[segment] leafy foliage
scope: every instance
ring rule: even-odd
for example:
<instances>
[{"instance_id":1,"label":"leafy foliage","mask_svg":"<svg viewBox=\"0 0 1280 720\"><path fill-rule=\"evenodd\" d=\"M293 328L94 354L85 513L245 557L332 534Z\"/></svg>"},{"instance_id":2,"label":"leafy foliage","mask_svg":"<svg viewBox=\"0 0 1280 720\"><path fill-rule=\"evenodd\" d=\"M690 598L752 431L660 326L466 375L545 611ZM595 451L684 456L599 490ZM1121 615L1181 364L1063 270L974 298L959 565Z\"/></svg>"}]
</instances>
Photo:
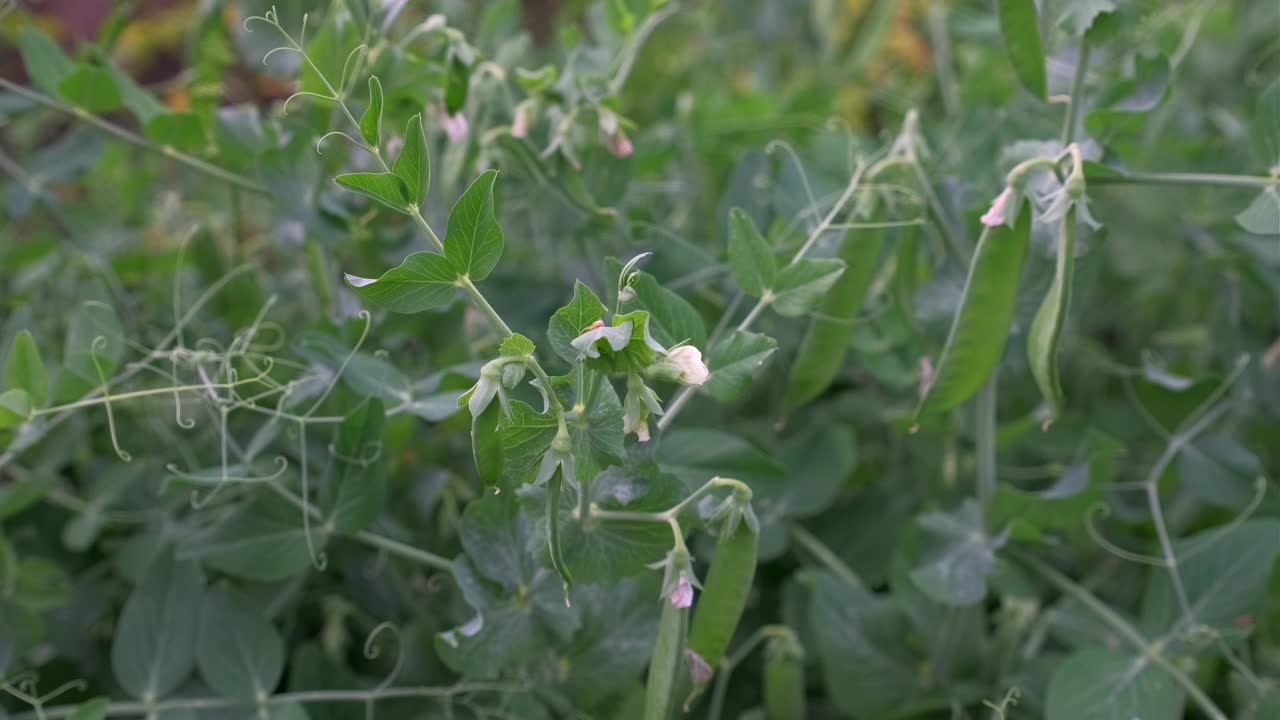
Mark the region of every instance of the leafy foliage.
<instances>
[{"instance_id":1,"label":"leafy foliage","mask_svg":"<svg viewBox=\"0 0 1280 720\"><path fill-rule=\"evenodd\" d=\"M1280 458L1280 97L1275 2L797 2L614 0L586 3L243 2L222 0L167 9L124 2L94 28L65 25L54 7L0 5L13 60L0 85L0 718L343 720L374 717L631 718L1268 718L1280 715L1280 595L1275 593L1280 517L1270 478Z\"/></svg>"}]
</instances>

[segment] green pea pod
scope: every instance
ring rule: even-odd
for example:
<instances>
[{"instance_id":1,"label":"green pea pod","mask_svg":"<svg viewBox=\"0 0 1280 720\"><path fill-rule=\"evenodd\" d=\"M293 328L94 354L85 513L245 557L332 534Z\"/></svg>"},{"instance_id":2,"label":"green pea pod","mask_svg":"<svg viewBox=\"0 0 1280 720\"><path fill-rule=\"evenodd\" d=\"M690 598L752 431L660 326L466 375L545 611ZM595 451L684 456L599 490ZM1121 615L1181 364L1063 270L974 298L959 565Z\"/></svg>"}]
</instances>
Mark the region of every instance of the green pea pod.
<instances>
[{"instance_id":1,"label":"green pea pod","mask_svg":"<svg viewBox=\"0 0 1280 720\"><path fill-rule=\"evenodd\" d=\"M562 578L566 594L566 605L568 605L568 591L572 584L572 577L563 557L559 528L559 521L560 497L565 470L563 464L548 481L546 507L546 519L550 557L553 567Z\"/></svg>"},{"instance_id":2,"label":"green pea pod","mask_svg":"<svg viewBox=\"0 0 1280 720\"><path fill-rule=\"evenodd\" d=\"M648 673L643 720L668 720L672 717L676 702L676 688L687 634L689 609L675 606L668 598L664 597L656 642Z\"/></svg>"},{"instance_id":3,"label":"green pea pod","mask_svg":"<svg viewBox=\"0 0 1280 720\"><path fill-rule=\"evenodd\" d=\"M1069 210L1063 220L1059 240L1054 280L1033 321L1028 337L1028 356L1031 369L1039 388L1051 407L1053 419L1061 412L1063 396L1058 363L1059 348L1063 329L1071 301L1075 257L1075 208Z\"/></svg>"},{"instance_id":4,"label":"green pea pod","mask_svg":"<svg viewBox=\"0 0 1280 720\"><path fill-rule=\"evenodd\" d=\"M472 427L472 443L473 457L480 480L488 487L497 486L501 481L505 462L500 423L503 417L502 402L493 401L478 416L473 418Z\"/></svg>"},{"instance_id":5,"label":"green pea pod","mask_svg":"<svg viewBox=\"0 0 1280 720\"><path fill-rule=\"evenodd\" d=\"M789 412L815 399L829 386L843 365L854 330L854 324L876 271L884 240L884 232L867 235L849 232L843 240L838 256L846 262L846 270L828 293L819 313L812 320L790 372L784 400L785 409Z\"/></svg>"},{"instance_id":6,"label":"green pea pod","mask_svg":"<svg viewBox=\"0 0 1280 720\"><path fill-rule=\"evenodd\" d=\"M766 648L766 660L764 678L764 696L768 720L802 720L807 717L803 650L794 634L788 630L785 634L772 638Z\"/></svg>"},{"instance_id":7,"label":"green pea pod","mask_svg":"<svg viewBox=\"0 0 1280 720\"><path fill-rule=\"evenodd\" d=\"M700 655L714 669L723 657L743 612L748 594L752 586L757 563L758 529L746 521L735 522L730 534L722 536L716 546L707 577L697 603L697 608L689 636L689 648Z\"/></svg>"},{"instance_id":8,"label":"green pea pod","mask_svg":"<svg viewBox=\"0 0 1280 720\"><path fill-rule=\"evenodd\" d=\"M1004 225L986 228L980 238L972 260L963 293L938 365L937 374L916 410L916 418L949 410L971 397L984 383L1000 361L1013 316L1022 269L1029 244L1031 220L1030 208L1024 206L1018 214L1016 227L1011 229Z\"/></svg>"}]
</instances>

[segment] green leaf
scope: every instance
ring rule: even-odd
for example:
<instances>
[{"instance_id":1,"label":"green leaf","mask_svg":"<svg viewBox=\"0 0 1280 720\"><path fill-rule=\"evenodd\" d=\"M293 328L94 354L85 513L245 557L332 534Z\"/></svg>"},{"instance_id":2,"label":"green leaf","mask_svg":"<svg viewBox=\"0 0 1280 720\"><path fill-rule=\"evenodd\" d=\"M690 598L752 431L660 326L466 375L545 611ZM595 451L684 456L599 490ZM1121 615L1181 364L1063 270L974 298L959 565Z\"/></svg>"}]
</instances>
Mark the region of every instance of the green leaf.
<instances>
[{"instance_id":1,"label":"green leaf","mask_svg":"<svg viewBox=\"0 0 1280 720\"><path fill-rule=\"evenodd\" d=\"M935 414L956 407L979 389L995 368L1002 354L1012 320L1022 268L1029 243L1032 212L1025 205L1018 215L1017 227L1011 229L1004 225L986 228L979 240L972 259L961 300L953 320L946 344L938 364L937 374L916 410L916 417Z\"/></svg>"},{"instance_id":2,"label":"green leaf","mask_svg":"<svg viewBox=\"0 0 1280 720\"><path fill-rule=\"evenodd\" d=\"M449 304L456 297L458 276L455 266L444 256L432 252L423 251L409 254L400 265L388 271L376 279L359 277L349 274L345 276L347 284L361 297L394 312L410 314Z\"/></svg>"},{"instance_id":3,"label":"green leaf","mask_svg":"<svg viewBox=\"0 0 1280 720\"><path fill-rule=\"evenodd\" d=\"M502 402L491 402L477 417L472 419L471 434L472 452L478 475L483 484L488 487L497 487L503 477L505 460L501 423L503 417Z\"/></svg>"},{"instance_id":4,"label":"green leaf","mask_svg":"<svg viewBox=\"0 0 1280 720\"><path fill-rule=\"evenodd\" d=\"M505 357L514 357L529 356L534 354L536 347L532 340L519 333L514 333L502 342L499 349L500 354Z\"/></svg>"},{"instance_id":5,"label":"green leaf","mask_svg":"<svg viewBox=\"0 0 1280 720\"><path fill-rule=\"evenodd\" d=\"M225 584L216 588L206 596L199 611L200 619L196 657L201 676L209 686L223 696L251 703L274 692L281 678L284 666L284 643L276 629L263 615L263 610Z\"/></svg>"},{"instance_id":6,"label":"green leaf","mask_svg":"<svg viewBox=\"0 0 1280 720\"><path fill-rule=\"evenodd\" d=\"M375 200L394 210L404 213L412 201L412 195L402 178L392 173L358 172L340 175L334 178L335 182L347 189Z\"/></svg>"},{"instance_id":7,"label":"green leaf","mask_svg":"<svg viewBox=\"0 0 1280 720\"><path fill-rule=\"evenodd\" d=\"M809 429L793 435L786 440L777 455L787 469L789 477L798 481L785 483L778 494L767 492L756 495L763 515L776 515L788 518L803 518L817 515L829 508L851 477L857 464L857 441L852 428L846 425L820 423Z\"/></svg>"},{"instance_id":8,"label":"green leaf","mask_svg":"<svg viewBox=\"0 0 1280 720\"><path fill-rule=\"evenodd\" d=\"M13 428L27 421L31 414L32 407L30 398L26 390L18 389L13 389L0 393L0 429Z\"/></svg>"},{"instance_id":9,"label":"green leaf","mask_svg":"<svg viewBox=\"0 0 1280 720\"><path fill-rule=\"evenodd\" d=\"M370 76L368 81L369 93L369 103L359 122L360 131L367 144L372 147L379 147L381 142L384 98L381 83L377 76Z\"/></svg>"},{"instance_id":10,"label":"green leaf","mask_svg":"<svg viewBox=\"0 0 1280 720\"><path fill-rule=\"evenodd\" d=\"M1009 60L1020 82L1033 95L1042 101L1047 98L1045 58L1040 35L1036 4L1034 0L998 0L999 22Z\"/></svg>"},{"instance_id":11,"label":"green leaf","mask_svg":"<svg viewBox=\"0 0 1280 720\"><path fill-rule=\"evenodd\" d=\"M1280 192L1275 185L1260 192L1247 208L1236 216L1237 223L1248 232L1259 235L1280 235Z\"/></svg>"},{"instance_id":12,"label":"green leaf","mask_svg":"<svg viewBox=\"0 0 1280 720\"><path fill-rule=\"evenodd\" d=\"M1100 97L1095 109L1085 115L1085 127L1091 135L1101 139L1107 139L1124 132L1132 132L1140 129L1147 113L1159 106L1167 96L1171 69L1168 59L1162 55L1140 55L1134 57L1134 73L1108 90Z\"/></svg>"},{"instance_id":13,"label":"green leaf","mask_svg":"<svg viewBox=\"0 0 1280 720\"><path fill-rule=\"evenodd\" d=\"M547 334L552 350L570 365L576 363L579 357L578 351L571 346L571 342L595 321L602 319L606 309L592 290L580 281L576 281L573 297L569 304L556 311L550 319Z\"/></svg>"},{"instance_id":14,"label":"green leaf","mask_svg":"<svg viewBox=\"0 0 1280 720\"><path fill-rule=\"evenodd\" d=\"M4 373L4 386L8 389L20 389L25 391L33 407L40 407L44 405L47 398L48 385L45 368L32 334L24 329L16 335L11 343Z\"/></svg>"},{"instance_id":15,"label":"green leaf","mask_svg":"<svg viewBox=\"0 0 1280 720\"><path fill-rule=\"evenodd\" d=\"M67 720L105 720L110 704L109 698L96 698L80 704L75 709L67 718Z\"/></svg>"},{"instance_id":16,"label":"green leaf","mask_svg":"<svg viewBox=\"0 0 1280 720\"><path fill-rule=\"evenodd\" d=\"M114 630L111 657L113 670L120 686L134 698L163 698L178 688L191 672L195 662L195 651L204 581L198 566L192 562L176 562L172 553L167 551L154 561L146 577L127 600Z\"/></svg>"},{"instance_id":17,"label":"green leaf","mask_svg":"<svg viewBox=\"0 0 1280 720\"><path fill-rule=\"evenodd\" d=\"M122 103L134 116L140 124L145 126L154 116L168 112L166 106L152 93L141 86L126 72L117 63L109 62L106 67Z\"/></svg>"},{"instance_id":18,"label":"green leaf","mask_svg":"<svg viewBox=\"0 0 1280 720\"><path fill-rule=\"evenodd\" d=\"M1259 165L1263 170L1274 171L1280 169L1280 78L1276 78L1259 94L1251 127L1253 139L1261 161Z\"/></svg>"},{"instance_id":19,"label":"green leaf","mask_svg":"<svg viewBox=\"0 0 1280 720\"><path fill-rule=\"evenodd\" d=\"M496 219L494 204L494 185L497 175L496 170L488 170L481 174L461 196L451 210L444 242L446 256L453 264L458 275L468 276L472 281L480 281L489 275L501 256L504 248L503 232Z\"/></svg>"},{"instance_id":20,"label":"green leaf","mask_svg":"<svg viewBox=\"0 0 1280 720\"><path fill-rule=\"evenodd\" d=\"M1033 320L1027 338L1028 345L1027 349L1030 368L1042 395L1050 406L1050 421L1062 412L1063 400L1059 363L1060 344L1071 302L1075 260L1075 224L1077 211L1073 209L1068 212L1060 228L1054 279Z\"/></svg>"},{"instance_id":21,"label":"green leaf","mask_svg":"<svg viewBox=\"0 0 1280 720\"><path fill-rule=\"evenodd\" d=\"M413 208L412 213L425 200L430 184L430 166L425 137L422 126L421 113L410 118L406 128L403 146L391 169L392 173L402 180L406 189L408 205Z\"/></svg>"},{"instance_id":22,"label":"green leaf","mask_svg":"<svg viewBox=\"0 0 1280 720\"><path fill-rule=\"evenodd\" d=\"M582 617L582 625L562 661L568 672L564 680L564 690L582 707L598 706L629 686L641 675L649 660L657 630L659 606L653 599L659 594L653 577L625 579L604 584L580 587L573 600Z\"/></svg>"},{"instance_id":23,"label":"green leaf","mask_svg":"<svg viewBox=\"0 0 1280 720\"><path fill-rule=\"evenodd\" d=\"M995 569L995 550L1003 544L1005 536L989 537L983 529L981 511L976 501L967 500L953 513L933 512L921 516L917 523L938 540L927 556L925 563L910 573L911 580L930 598L941 604L958 607L970 606L983 601L987 592L986 579Z\"/></svg>"},{"instance_id":24,"label":"green leaf","mask_svg":"<svg viewBox=\"0 0 1280 720\"><path fill-rule=\"evenodd\" d=\"M1249 505L1255 495L1255 483L1266 474L1258 457L1229 435L1221 434L1204 437L1183 446L1177 463L1178 477L1191 493L1207 502L1226 507L1242 509Z\"/></svg>"},{"instance_id":25,"label":"green leaf","mask_svg":"<svg viewBox=\"0 0 1280 720\"><path fill-rule=\"evenodd\" d=\"M178 548L179 560L198 560L215 569L245 579L267 582L285 579L308 570L313 562L301 511L268 494L229 519L205 531L187 538ZM329 534L317 522L310 526L311 544L318 554L323 548Z\"/></svg>"},{"instance_id":26,"label":"green leaf","mask_svg":"<svg viewBox=\"0 0 1280 720\"><path fill-rule=\"evenodd\" d=\"M470 77L470 67L455 54L450 60L448 72L445 96L446 111L451 115L456 113L463 109L468 93Z\"/></svg>"},{"instance_id":27,"label":"green leaf","mask_svg":"<svg viewBox=\"0 0 1280 720\"><path fill-rule=\"evenodd\" d=\"M58 86L59 94L72 104L94 114L106 113L121 107L122 103L113 78L109 71L103 68L81 64L76 66L73 70L59 81Z\"/></svg>"},{"instance_id":28,"label":"green leaf","mask_svg":"<svg viewBox=\"0 0 1280 720\"><path fill-rule=\"evenodd\" d=\"M1280 520L1273 518L1254 518L1235 526L1212 528L1174 542L1174 553L1190 613L1184 612L1168 571L1163 568L1153 569L1143 598L1142 627L1150 632L1176 635L1178 630L1188 630L1195 625L1207 626L1222 632L1238 627L1237 621L1258 611L1268 592L1269 582L1280 547Z\"/></svg>"},{"instance_id":29,"label":"green leaf","mask_svg":"<svg viewBox=\"0 0 1280 720\"><path fill-rule=\"evenodd\" d=\"M57 485L59 478L56 473L45 471L35 471L17 479L8 481L0 487L0 520L16 515L32 505L40 501L51 489Z\"/></svg>"},{"instance_id":30,"label":"green leaf","mask_svg":"<svg viewBox=\"0 0 1280 720\"><path fill-rule=\"evenodd\" d=\"M671 548L671 530L663 524L596 518L583 522L573 518L577 497L567 491L561 501L559 521L564 560L576 581L585 585L602 583L607 587L623 578L646 573L648 565L661 560ZM636 512L659 512L676 504L681 497L683 488L679 480L662 472L650 463L629 463L624 466L612 466L595 476L586 486L590 502L605 510ZM533 510L544 499L532 488L522 491L529 496L521 501Z\"/></svg>"},{"instance_id":31,"label":"green leaf","mask_svg":"<svg viewBox=\"0 0 1280 720\"><path fill-rule=\"evenodd\" d=\"M678 477L691 490L698 488L714 476L733 477L753 486L784 482L787 475L786 468L775 459L736 435L709 429L685 429L669 432L663 436L657 452L657 459L662 470Z\"/></svg>"},{"instance_id":32,"label":"green leaf","mask_svg":"<svg viewBox=\"0 0 1280 720\"><path fill-rule=\"evenodd\" d=\"M369 397L347 413L337 430L333 448L333 470L326 490L332 489L334 495L327 505L329 522L337 533L353 534L368 527L382 512L386 504L387 486L387 475L382 436L385 413L382 400L377 397Z\"/></svg>"},{"instance_id":33,"label":"green leaf","mask_svg":"<svg viewBox=\"0 0 1280 720\"><path fill-rule=\"evenodd\" d=\"M1084 531L1084 518L1093 506L1104 499L1104 486L1114 477L1117 462L1124 453L1124 447L1111 437L1091 429L1086 435L1077 458L1052 485L1039 492L1022 490L1009 483L1000 483L996 488L989 513L989 526L993 528L1008 528L1014 540L1044 541L1044 531L1073 532L1078 535Z\"/></svg>"},{"instance_id":34,"label":"green leaf","mask_svg":"<svg viewBox=\"0 0 1280 720\"><path fill-rule=\"evenodd\" d=\"M1058 666L1049 683L1046 701L1046 720L1078 720L1086 717L1092 720L1132 720L1136 718L1173 718L1182 716L1183 702L1182 692L1171 677L1149 658L1103 649L1089 649L1076 653Z\"/></svg>"},{"instance_id":35,"label":"green leaf","mask_svg":"<svg viewBox=\"0 0 1280 720\"><path fill-rule=\"evenodd\" d=\"M712 346L708 355L708 365L712 375L702 388L710 395L723 402L732 401L742 394L753 379L757 371L777 348L777 340L762 334L736 330Z\"/></svg>"},{"instance_id":36,"label":"green leaf","mask_svg":"<svg viewBox=\"0 0 1280 720\"><path fill-rule=\"evenodd\" d=\"M533 483L541 458L550 446L558 428L556 418L550 413L539 413L524 402L514 400L510 402L511 414L503 423L501 431L502 453L505 475L517 484Z\"/></svg>"},{"instance_id":37,"label":"green leaf","mask_svg":"<svg viewBox=\"0 0 1280 720\"><path fill-rule=\"evenodd\" d=\"M17 35L17 45L28 74L35 86L47 94L55 96L59 95L59 86L63 79L75 69L75 63L71 61L54 40L31 23L21 25Z\"/></svg>"},{"instance_id":38,"label":"green leaf","mask_svg":"<svg viewBox=\"0 0 1280 720\"><path fill-rule=\"evenodd\" d=\"M199 152L207 145L204 128L199 117L192 112L165 112L155 113L143 126L143 134L149 139L164 146L169 146L185 152Z\"/></svg>"},{"instance_id":39,"label":"green leaf","mask_svg":"<svg viewBox=\"0 0 1280 720\"><path fill-rule=\"evenodd\" d=\"M19 607L34 613L48 612L67 604L71 596L71 580L61 566L46 558L34 556L22 557L16 566L10 595L13 602Z\"/></svg>"},{"instance_id":40,"label":"green leaf","mask_svg":"<svg viewBox=\"0 0 1280 720\"><path fill-rule=\"evenodd\" d=\"M849 232L842 241L839 256L846 264L846 269L829 292L819 313L812 319L789 373L784 405L788 411L793 411L821 395L830 385L844 364L859 312L876 271L884 242L884 233L865 234Z\"/></svg>"},{"instance_id":41,"label":"green leaf","mask_svg":"<svg viewBox=\"0 0 1280 720\"><path fill-rule=\"evenodd\" d=\"M890 717L905 699L915 697L919 691L916 680L917 659L911 656L903 639L907 634L907 624L902 612L890 599L871 594L856 577L847 582L825 571L807 576L813 585L808 614L811 626L817 629L816 644L826 686L834 705L853 717Z\"/></svg>"},{"instance_id":42,"label":"green leaf","mask_svg":"<svg viewBox=\"0 0 1280 720\"><path fill-rule=\"evenodd\" d=\"M649 313L649 329L655 340L667 347L686 341L700 348L705 348L707 340L706 328L697 310L686 300L678 294L660 284L655 277L648 273L641 272L636 274L631 286L636 295L636 304ZM622 266L618 265L606 274L615 276Z\"/></svg>"},{"instance_id":43,"label":"green leaf","mask_svg":"<svg viewBox=\"0 0 1280 720\"><path fill-rule=\"evenodd\" d=\"M1084 37L1091 29L1101 16L1112 13L1117 9L1113 0L1074 0L1063 6L1058 17L1057 26L1078 38Z\"/></svg>"},{"instance_id":44,"label":"green leaf","mask_svg":"<svg viewBox=\"0 0 1280 720\"><path fill-rule=\"evenodd\" d=\"M761 297L765 291L773 288L777 274L776 262L772 249L759 231L751 217L742 208L733 208L729 215L729 229L728 256L730 268L739 287L748 294L754 297Z\"/></svg>"},{"instance_id":45,"label":"green leaf","mask_svg":"<svg viewBox=\"0 0 1280 720\"><path fill-rule=\"evenodd\" d=\"M788 317L800 316L809 312L818 304L846 270L843 260L832 259L801 259L782 268L778 273L773 295L772 306L778 314Z\"/></svg>"}]
</instances>

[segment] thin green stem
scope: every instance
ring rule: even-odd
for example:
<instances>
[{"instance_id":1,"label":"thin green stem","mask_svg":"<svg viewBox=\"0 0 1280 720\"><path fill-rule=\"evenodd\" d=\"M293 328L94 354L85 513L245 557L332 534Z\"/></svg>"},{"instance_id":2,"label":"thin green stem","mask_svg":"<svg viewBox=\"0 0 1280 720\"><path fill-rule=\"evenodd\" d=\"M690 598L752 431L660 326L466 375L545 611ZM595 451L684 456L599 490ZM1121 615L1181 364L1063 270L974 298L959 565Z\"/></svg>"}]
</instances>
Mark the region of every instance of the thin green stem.
<instances>
[{"instance_id":1,"label":"thin green stem","mask_svg":"<svg viewBox=\"0 0 1280 720\"><path fill-rule=\"evenodd\" d=\"M1264 189L1277 187L1280 183L1280 178L1260 176L1194 173L1162 173L1128 172L1121 175L1101 175L1089 178L1090 185L1177 185L1237 187Z\"/></svg>"},{"instance_id":2,"label":"thin green stem","mask_svg":"<svg viewBox=\"0 0 1280 720\"><path fill-rule=\"evenodd\" d=\"M666 6L651 14L639 28L629 38L626 46L618 57L618 68L609 84L609 92L616 95L623 87L646 40L660 24L673 15L680 9L680 2L670 2Z\"/></svg>"},{"instance_id":3,"label":"thin green stem","mask_svg":"<svg viewBox=\"0 0 1280 720\"><path fill-rule=\"evenodd\" d=\"M849 182L828 213L809 235L787 265L794 265L802 259L817 241L829 228L857 189L867 168L865 164L859 163ZM680 413L696 390L696 386L684 386L677 394L663 416L657 421L658 430L665 429ZM736 328L740 331L745 331L774 299L772 292L766 291Z\"/></svg>"},{"instance_id":4,"label":"thin green stem","mask_svg":"<svg viewBox=\"0 0 1280 720\"><path fill-rule=\"evenodd\" d=\"M504 338L512 336L513 332L485 297L474 284L469 277L463 276L459 280L459 284L466 292L473 303L488 319ZM540 367L534 372L545 374ZM551 389L549 384L546 388L549 394ZM536 361L531 361L531 366L536 365Z\"/></svg>"},{"instance_id":5,"label":"thin green stem","mask_svg":"<svg viewBox=\"0 0 1280 720\"><path fill-rule=\"evenodd\" d=\"M1077 118L1080 107L1079 101L1083 90L1084 81L1090 55L1090 47L1086 39L1082 38L1080 44L1067 107L1060 138L1064 146L1074 141Z\"/></svg>"},{"instance_id":6,"label":"thin green stem","mask_svg":"<svg viewBox=\"0 0 1280 720\"><path fill-rule=\"evenodd\" d=\"M1151 643L1125 619L1085 588L1034 557L1015 550L1009 550L1010 554L1062 591L1072 596L1115 630L1139 651L1145 659L1157 664L1177 682L1204 714L1213 720L1227 720L1227 716L1178 665L1165 656L1163 642Z\"/></svg>"},{"instance_id":7,"label":"thin green stem","mask_svg":"<svg viewBox=\"0 0 1280 720\"><path fill-rule=\"evenodd\" d=\"M148 151L170 158L179 163L227 183L263 195L268 195L269 191L265 186L253 180L177 150L171 146L157 144L140 135L112 123L81 108L65 103L25 86L0 78L0 88L9 91L45 106L73 116L117 138Z\"/></svg>"},{"instance_id":8,"label":"thin green stem","mask_svg":"<svg viewBox=\"0 0 1280 720\"><path fill-rule=\"evenodd\" d=\"M320 690L289 692L269 696L261 700L261 705L274 706L296 703L373 703L386 700L416 698L446 698L460 695L485 692L504 693L526 693L530 689L520 684L493 682L470 682L447 686L413 686L378 688L367 690ZM200 697L196 698L178 698L153 702L126 702L110 703L105 714L109 717L148 717L167 712L186 710L213 710L252 706L253 704L234 699L221 697ZM45 708L13 716L15 720L33 720L41 717L55 720L71 716L78 709L78 704Z\"/></svg>"},{"instance_id":9,"label":"thin green stem","mask_svg":"<svg viewBox=\"0 0 1280 720\"><path fill-rule=\"evenodd\" d=\"M824 543L814 535L799 525L790 525L789 529L794 539L817 559L825 567L850 585L855 585L859 583L856 573Z\"/></svg>"},{"instance_id":10,"label":"thin green stem","mask_svg":"<svg viewBox=\"0 0 1280 720\"><path fill-rule=\"evenodd\" d=\"M452 562L446 558L414 547L387 537L367 531L361 531L355 536L356 540L366 545L380 549L396 556L447 572L452 572L453 568Z\"/></svg>"}]
</instances>

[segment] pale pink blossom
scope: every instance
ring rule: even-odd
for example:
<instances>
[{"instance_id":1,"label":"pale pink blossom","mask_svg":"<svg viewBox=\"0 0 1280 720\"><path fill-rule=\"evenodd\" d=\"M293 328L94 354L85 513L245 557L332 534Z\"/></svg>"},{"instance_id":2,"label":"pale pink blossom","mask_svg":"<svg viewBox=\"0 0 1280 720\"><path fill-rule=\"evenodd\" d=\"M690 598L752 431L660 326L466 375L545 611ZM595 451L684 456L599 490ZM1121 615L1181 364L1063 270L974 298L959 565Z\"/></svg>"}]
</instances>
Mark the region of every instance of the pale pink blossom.
<instances>
[{"instance_id":1,"label":"pale pink blossom","mask_svg":"<svg viewBox=\"0 0 1280 720\"><path fill-rule=\"evenodd\" d=\"M527 137L529 122L527 105L521 104L516 108L511 129L512 136L518 138L522 138Z\"/></svg>"},{"instance_id":2,"label":"pale pink blossom","mask_svg":"<svg viewBox=\"0 0 1280 720\"><path fill-rule=\"evenodd\" d=\"M681 573L677 580L676 587L670 597L672 605L677 608L686 608L691 607L693 600L694 593L692 584L687 574Z\"/></svg>"},{"instance_id":3,"label":"pale pink blossom","mask_svg":"<svg viewBox=\"0 0 1280 720\"><path fill-rule=\"evenodd\" d=\"M1005 213L1006 206L1012 195L1012 190L1006 187L1002 193L995 198L990 208L980 219L983 224L990 227L994 227L1006 224L1007 220Z\"/></svg>"},{"instance_id":4,"label":"pale pink blossom","mask_svg":"<svg viewBox=\"0 0 1280 720\"><path fill-rule=\"evenodd\" d=\"M619 129L609 136L608 145L609 152L619 158L625 158L630 156L634 152L633 144L623 131Z\"/></svg>"},{"instance_id":5,"label":"pale pink blossom","mask_svg":"<svg viewBox=\"0 0 1280 720\"><path fill-rule=\"evenodd\" d=\"M446 114L443 123L443 127L448 138L452 142L457 143L465 141L469 134L469 124L465 116L461 111L452 115Z\"/></svg>"}]
</instances>

